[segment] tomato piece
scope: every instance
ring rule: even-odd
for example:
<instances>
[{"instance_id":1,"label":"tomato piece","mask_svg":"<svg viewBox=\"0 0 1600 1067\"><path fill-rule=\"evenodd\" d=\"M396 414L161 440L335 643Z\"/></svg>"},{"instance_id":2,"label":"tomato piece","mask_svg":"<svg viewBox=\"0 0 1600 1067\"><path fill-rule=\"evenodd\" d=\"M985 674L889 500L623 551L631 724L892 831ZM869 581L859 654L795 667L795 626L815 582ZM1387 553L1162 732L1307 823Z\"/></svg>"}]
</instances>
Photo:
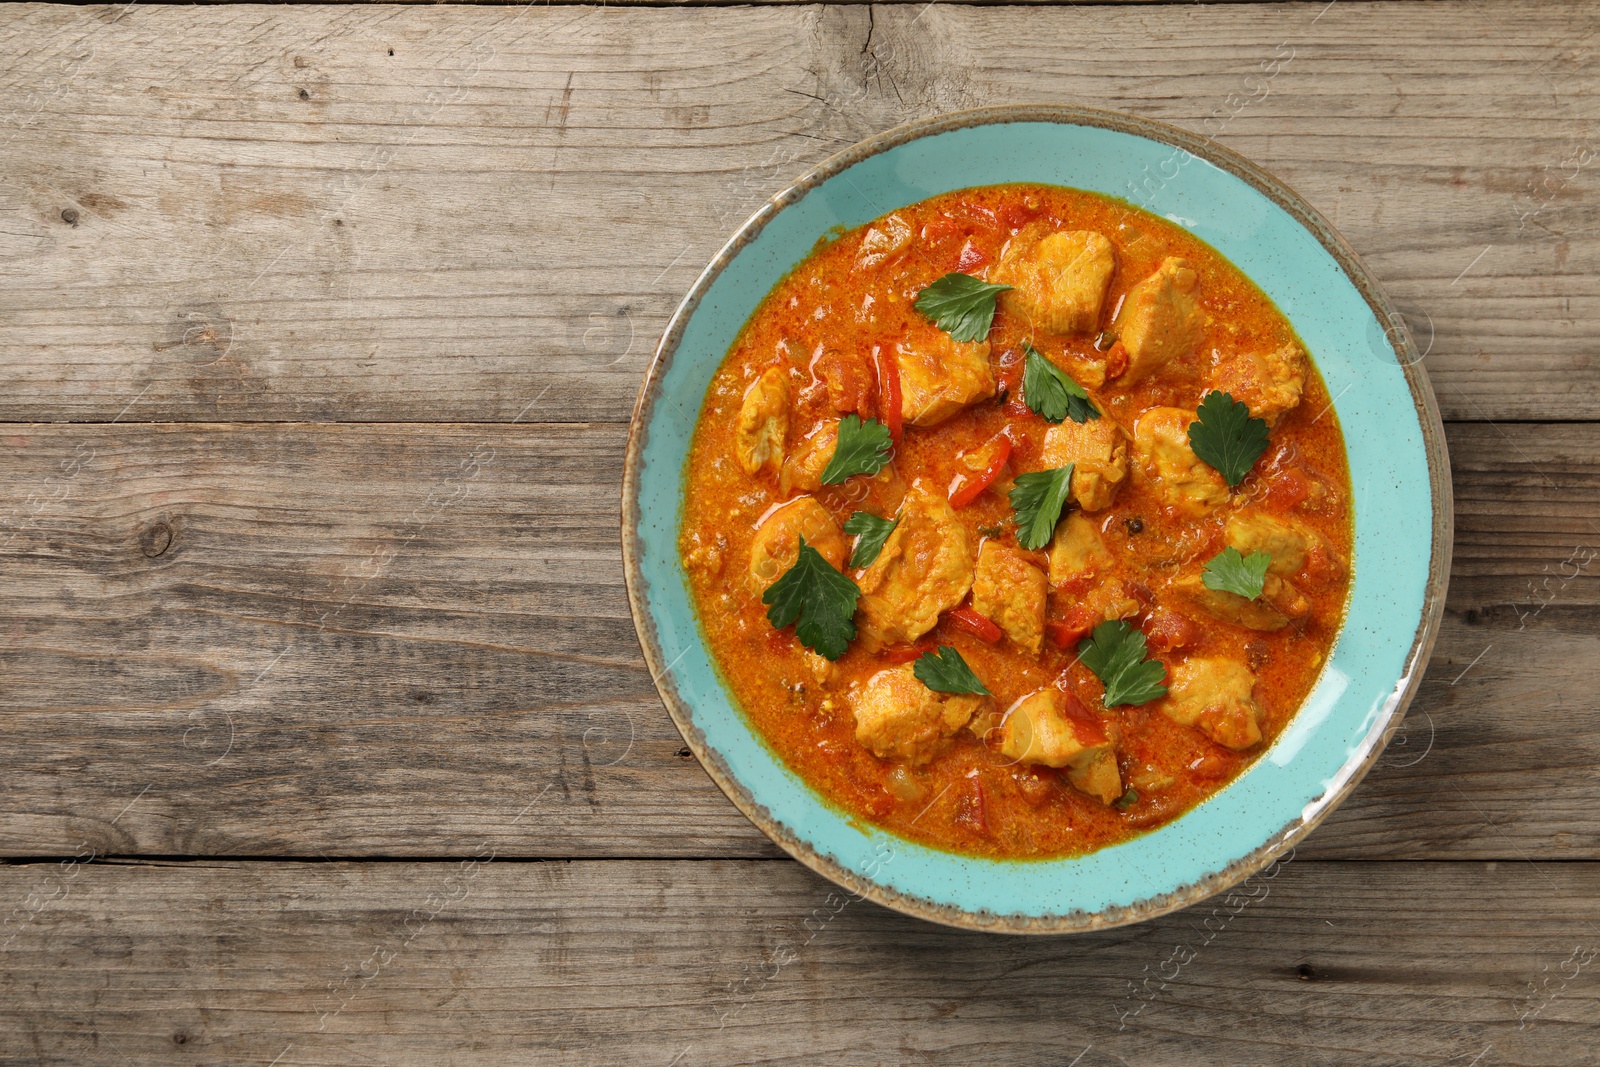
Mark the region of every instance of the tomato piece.
<instances>
[{"instance_id":1,"label":"tomato piece","mask_svg":"<svg viewBox=\"0 0 1600 1067\"><path fill-rule=\"evenodd\" d=\"M1010 230L1015 231L1037 218L1041 211L1041 206L1031 206L1025 203L1007 203L1000 208L999 215L1000 222Z\"/></svg>"},{"instance_id":2,"label":"tomato piece","mask_svg":"<svg viewBox=\"0 0 1600 1067\"><path fill-rule=\"evenodd\" d=\"M1006 397L1003 408L1006 413L1014 418L1029 415L1030 411L1022 395L1022 380L1024 372L1024 362L1020 354L1008 352L1001 356L997 377L999 389Z\"/></svg>"},{"instance_id":3,"label":"tomato piece","mask_svg":"<svg viewBox=\"0 0 1600 1067\"><path fill-rule=\"evenodd\" d=\"M959 509L971 503L997 480L1008 462L1012 451L1012 443L1009 437L1002 433L989 443L995 447L995 453L984 469L972 475L962 474L951 488L949 499L952 507Z\"/></svg>"},{"instance_id":4,"label":"tomato piece","mask_svg":"<svg viewBox=\"0 0 1600 1067\"><path fill-rule=\"evenodd\" d=\"M873 372L863 358L836 353L826 353L815 363L814 372L824 382L830 406L840 412L857 412L865 419L875 414L872 402Z\"/></svg>"},{"instance_id":5,"label":"tomato piece","mask_svg":"<svg viewBox=\"0 0 1600 1067\"><path fill-rule=\"evenodd\" d=\"M1034 807L1040 806L1056 792L1058 777L1053 773L1045 774L1034 768L1017 768L1013 772L1013 779L1017 786L1019 792L1027 803Z\"/></svg>"},{"instance_id":6,"label":"tomato piece","mask_svg":"<svg viewBox=\"0 0 1600 1067\"><path fill-rule=\"evenodd\" d=\"M1123 344L1119 341L1114 343L1107 353L1105 366L1107 380L1119 377L1127 370L1129 363L1128 354Z\"/></svg>"},{"instance_id":7,"label":"tomato piece","mask_svg":"<svg viewBox=\"0 0 1600 1067\"><path fill-rule=\"evenodd\" d=\"M957 629L990 644L998 643L1003 636L1003 632L998 625L972 608L963 606L952 609L945 613L945 618Z\"/></svg>"},{"instance_id":8,"label":"tomato piece","mask_svg":"<svg viewBox=\"0 0 1600 1067\"><path fill-rule=\"evenodd\" d=\"M1019 391L1024 371L1024 358L1020 352L1008 349L1000 354L997 378L999 389L1009 394Z\"/></svg>"},{"instance_id":9,"label":"tomato piece","mask_svg":"<svg viewBox=\"0 0 1600 1067\"><path fill-rule=\"evenodd\" d=\"M921 233L921 237L924 242L930 244L936 244L965 235L965 228L953 220L943 218L931 221L923 226Z\"/></svg>"},{"instance_id":10,"label":"tomato piece","mask_svg":"<svg viewBox=\"0 0 1600 1067\"><path fill-rule=\"evenodd\" d=\"M915 645L897 646L886 649L880 653L878 658L889 665L902 665L916 660L926 653L935 651L935 646L929 643Z\"/></svg>"},{"instance_id":11,"label":"tomato piece","mask_svg":"<svg viewBox=\"0 0 1600 1067\"><path fill-rule=\"evenodd\" d=\"M1213 752L1204 754L1198 757L1189 764L1187 769L1193 777L1203 781L1215 781L1220 779L1228 773L1228 761L1218 754Z\"/></svg>"},{"instance_id":12,"label":"tomato piece","mask_svg":"<svg viewBox=\"0 0 1600 1067\"><path fill-rule=\"evenodd\" d=\"M1292 507L1307 500L1311 493L1311 485L1306 476L1296 468L1288 468L1269 481L1265 496L1269 505L1282 508Z\"/></svg>"},{"instance_id":13,"label":"tomato piece","mask_svg":"<svg viewBox=\"0 0 1600 1067\"><path fill-rule=\"evenodd\" d=\"M883 422L890 432L893 442L897 445L901 442L903 430L902 396L897 362L892 353L879 349L876 353L881 415Z\"/></svg>"},{"instance_id":14,"label":"tomato piece","mask_svg":"<svg viewBox=\"0 0 1600 1067\"><path fill-rule=\"evenodd\" d=\"M999 218L995 211L976 203L966 202L960 206L972 220L980 225L984 225L992 228L999 225Z\"/></svg>"},{"instance_id":15,"label":"tomato piece","mask_svg":"<svg viewBox=\"0 0 1600 1067\"><path fill-rule=\"evenodd\" d=\"M1191 648L1199 642L1203 635L1200 626L1186 616L1166 610L1158 609L1152 613L1141 628L1145 634L1150 652L1163 653Z\"/></svg>"},{"instance_id":16,"label":"tomato piece","mask_svg":"<svg viewBox=\"0 0 1600 1067\"><path fill-rule=\"evenodd\" d=\"M1074 651L1077 644L1093 630L1098 620L1096 613L1079 607L1075 607L1069 610L1064 620L1046 622L1045 628L1048 639L1059 648L1069 651Z\"/></svg>"},{"instance_id":17,"label":"tomato piece","mask_svg":"<svg viewBox=\"0 0 1600 1067\"><path fill-rule=\"evenodd\" d=\"M973 239L969 237L963 246L957 259L956 270L960 272L967 272L986 265L991 261L991 257L985 252L976 246Z\"/></svg>"},{"instance_id":18,"label":"tomato piece","mask_svg":"<svg viewBox=\"0 0 1600 1067\"><path fill-rule=\"evenodd\" d=\"M1072 576L1054 584L1053 589L1059 593L1072 596L1080 596L1085 593L1097 583L1099 577L1092 569Z\"/></svg>"}]
</instances>

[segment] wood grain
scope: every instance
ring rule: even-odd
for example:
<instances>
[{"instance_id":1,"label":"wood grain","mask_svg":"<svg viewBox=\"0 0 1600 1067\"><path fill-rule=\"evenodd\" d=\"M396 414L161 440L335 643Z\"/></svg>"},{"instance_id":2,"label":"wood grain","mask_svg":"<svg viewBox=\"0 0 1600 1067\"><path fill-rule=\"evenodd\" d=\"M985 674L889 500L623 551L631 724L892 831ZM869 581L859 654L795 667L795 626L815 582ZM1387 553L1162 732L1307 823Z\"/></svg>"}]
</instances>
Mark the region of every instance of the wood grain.
<instances>
[{"instance_id":1,"label":"wood grain","mask_svg":"<svg viewBox=\"0 0 1600 1067\"><path fill-rule=\"evenodd\" d=\"M541 394L547 419L626 421L644 365L669 312L728 232L771 193L824 156L896 123L957 108L1013 102L1077 103L1117 108L1203 130L1281 175L1340 226L1410 317L1452 419L1600 419L1600 289L1592 149L1596 73L1587 44L1597 13L1579 0L1527 8L1495 0L1401 4L1335 4L989 7L954 5L716 7L693 15L651 8L507 7L7 5L0 41L13 61L0 80L0 266L0 420L142 420L511 421Z\"/></svg>"},{"instance_id":2,"label":"wood grain","mask_svg":"<svg viewBox=\"0 0 1600 1067\"><path fill-rule=\"evenodd\" d=\"M1077 4L1081 6L1127 5L1143 5L1154 6L1170 4L1173 0L936 0L948 6L957 5L992 6ZM703 7L755 4L801 5L810 3L814 0L610 0L612 6L648 5L653 6ZM517 6L528 0L341 0L346 3L381 3L396 4L440 3ZM929 0L829 0L834 5L873 5L881 7L898 4L925 5ZM1258 4L1272 2L1276 0L1209 0L1213 4ZM543 0L545 6L574 6L580 0ZM1391 3L1421 3L1433 0L1382 0ZM201 0L211 4L236 3L240 0ZM309 3L313 0L285 0L292 4Z\"/></svg>"},{"instance_id":3,"label":"wood grain","mask_svg":"<svg viewBox=\"0 0 1600 1067\"><path fill-rule=\"evenodd\" d=\"M0 448L0 552L8 593L0 602L0 703L6 727L0 854L463 856L482 843L521 856L761 856L775 853L694 764L662 708L639 654L621 582L617 497L624 426L173 425L15 427ZM1403 739L1307 847L1319 857L1600 858L1600 739L1596 498L1600 490L1600 425L1452 425L1457 507L1456 571L1442 637Z\"/></svg>"},{"instance_id":4,"label":"wood grain","mask_svg":"<svg viewBox=\"0 0 1600 1067\"><path fill-rule=\"evenodd\" d=\"M1600 993L1593 971L1600 917L1600 868L1593 864L1288 863L1229 897L1142 925L1070 938L1010 938L945 929L847 898L797 864L771 861L506 863L483 855L468 863L27 865L0 868L0 900L13 901L0 988L8 1019L0 1031L0 1062L37 1064L320 1063L808 1064L1184 1065L1219 1062L1242 1067L1484 1063L1570 1067L1600 1063L1593 1037Z\"/></svg>"}]
</instances>

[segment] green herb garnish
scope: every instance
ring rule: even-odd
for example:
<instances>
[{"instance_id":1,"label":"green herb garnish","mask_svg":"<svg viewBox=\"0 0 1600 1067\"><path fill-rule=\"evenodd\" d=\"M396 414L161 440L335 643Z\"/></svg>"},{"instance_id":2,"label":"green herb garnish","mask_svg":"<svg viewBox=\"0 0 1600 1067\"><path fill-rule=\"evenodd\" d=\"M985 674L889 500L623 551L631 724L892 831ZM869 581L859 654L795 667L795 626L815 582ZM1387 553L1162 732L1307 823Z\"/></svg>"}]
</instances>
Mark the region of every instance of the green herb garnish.
<instances>
[{"instance_id":1,"label":"green herb garnish","mask_svg":"<svg viewBox=\"0 0 1600 1067\"><path fill-rule=\"evenodd\" d=\"M1206 395L1199 406L1197 420L1188 426L1188 438L1192 449L1199 458L1218 471L1232 488L1237 486L1247 475L1268 444L1268 426L1263 419L1251 417L1247 405L1236 400L1228 393L1211 392Z\"/></svg>"},{"instance_id":2,"label":"green herb garnish","mask_svg":"<svg viewBox=\"0 0 1600 1067\"><path fill-rule=\"evenodd\" d=\"M1019 544L1030 550L1042 548L1050 541L1068 496L1074 465L1069 464L1061 468L1021 474L1015 478L1015 487L1010 491L1009 498L1013 510Z\"/></svg>"},{"instance_id":3,"label":"green herb garnish","mask_svg":"<svg viewBox=\"0 0 1600 1067\"><path fill-rule=\"evenodd\" d=\"M1119 705L1141 705L1165 695L1169 691L1163 683L1167 668L1161 661L1146 659L1147 649L1145 635L1122 620L1110 620L1099 624L1091 636L1078 643L1078 655L1081 660L1105 685L1104 706L1109 708Z\"/></svg>"},{"instance_id":4,"label":"green herb garnish","mask_svg":"<svg viewBox=\"0 0 1600 1067\"><path fill-rule=\"evenodd\" d=\"M841 483L849 477L857 474L874 475L891 460L892 452L892 439L889 429L876 419L861 420L858 415L850 414L840 420L835 449L821 476L821 484L832 485Z\"/></svg>"},{"instance_id":5,"label":"green herb garnish","mask_svg":"<svg viewBox=\"0 0 1600 1067\"><path fill-rule=\"evenodd\" d=\"M1229 546L1222 552L1204 565L1201 581L1207 589L1235 594L1253 600L1262 595L1266 575L1271 562L1271 556L1263 551L1244 556L1235 547Z\"/></svg>"},{"instance_id":6,"label":"green herb garnish","mask_svg":"<svg viewBox=\"0 0 1600 1067\"><path fill-rule=\"evenodd\" d=\"M958 651L950 646L939 646L936 651L925 653L915 661L913 669L914 676L930 689L943 693L992 695L972 671Z\"/></svg>"},{"instance_id":7,"label":"green herb garnish","mask_svg":"<svg viewBox=\"0 0 1600 1067\"><path fill-rule=\"evenodd\" d=\"M797 636L803 644L830 660L840 659L857 632L853 619L859 595L859 587L829 563L801 536L796 562L763 593L762 602L769 606L767 614L772 625L778 629L795 622Z\"/></svg>"},{"instance_id":8,"label":"green herb garnish","mask_svg":"<svg viewBox=\"0 0 1600 1067\"><path fill-rule=\"evenodd\" d=\"M957 342L972 342L984 340L991 329L998 293L1012 289L1010 285L988 283L967 274L949 273L923 289L914 303L914 307Z\"/></svg>"},{"instance_id":9,"label":"green herb garnish","mask_svg":"<svg viewBox=\"0 0 1600 1067\"><path fill-rule=\"evenodd\" d=\"M1099 413L1090 400L1085 389L1030 345L1025 343L1025 365L1023 379L1023 398L1029 408L1050 422L1059 423L1069 416L1079 424L1099 417Z\"/></svg>"},{"instance_id":10,"label":"green herb garnish","mask_svg":"<svg viewBox=\"0 0 1600 1067\"><path fill-rule=\"evenodd\" d=\"M873 563L879 555L887 539L897 524L896 519L886 519L865 511L855 511L843 525L843 532L858 538L849 562L852 568L863 568Z\"/></svg>"}]
</instances>

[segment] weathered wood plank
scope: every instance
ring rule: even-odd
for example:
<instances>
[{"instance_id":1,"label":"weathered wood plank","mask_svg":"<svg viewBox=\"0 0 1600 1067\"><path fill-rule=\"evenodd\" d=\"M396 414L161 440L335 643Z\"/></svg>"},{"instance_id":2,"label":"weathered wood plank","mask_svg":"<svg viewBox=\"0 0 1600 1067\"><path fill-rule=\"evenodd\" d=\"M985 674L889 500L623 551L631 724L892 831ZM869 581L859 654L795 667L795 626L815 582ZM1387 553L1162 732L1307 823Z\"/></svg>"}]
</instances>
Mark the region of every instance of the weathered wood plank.
<instances>
[{"instance_id":1,"label":"weathered wood plank","mask_svg":"<svg viewBox=\"0 0 1600 1067\"><path fill-rule=\"evenodd\" d=\"M1459 419L1600 419L1600 299L1592 154L1594 8L1577 0L1526 8L1495 0L1400 5L1346 2L1332 5L974 7L959 5L719 8L695 14L641 8L6 5L0 92L19 102L0 121L0 418L15 420L511 420L541 393L550 418L625 421L645 362L671 308L732 226L793 175L856 139L912 118L973 105L1054 100L1119 108L1205 130L1281 175L1336 221L1418 324L1446 414Z\"/></svg>"},{"instance_id":2,"label":"weathered wood plank","mask_svg":"<svg viewBox=\"0 0 1600 1067\"><path fill-rule=\"evenodd\" d=\"M1174 0L936 0L942 4L978 6L1049 5L1077 3L1081 6L1136 5L1156 6L1171 4ZM611 0L612 6L627 6L645 4L652 6L711 7L737 4L774 5L800 5L813 3L815 0ZM420 3L489 4L516 5L526 0L343 0L349 3L370 3L411 4ZM929 0L829 0L829 4L890 6L900 4L925 5ZM1206 0L1208 5L1277 3L1281 0ZM579 0L544 0L546 6L571 6ZM1382 0L1391 3L1425 3L1434 0ZM205 3L235 3L239 0L201 0ZM288 3L307 3L313 0L284 0Z\"/></svg>"},{"instance_id":3,"label":"weathered wood plank","mask_svg":"<svg viewBox=\"0 0 1600 1067\"><path fill-rule=\"evenodd\" d=\"M771 855L773 850L694 765L661 707L639 654L622 587L617 528L623 426L174 425L154 426L25 426L0 439L0 562L8 582L0 606L0 711L5 723L0 855L148 854L461 856L484 841L508 854L543 856ZM1600 857L1600 739L1596 496L1600 489L1600 425L1452 425L1458 513L1455 579L1442 638L1405 739L1308 846L1319 857Z\"/></svg>"},{"instance_id":4,"label":"weathered wood plank","mask_svg":"<svg viewBox=\"0 0 1600 1067\"><path fill-rule=\"evenodd\" d=\"M1593 864L1288 863L1235 896L1131 928L1065 938L1017 939L945 929L849 899L795 863L770 861L509 863L471 863L14 866L0 869L0 900L15 902L0 974L0 1062L36 1064L321 1063L826 1064L1229 1065L1495 1064L1562 1067L1597 1064L1600 868Z\"/></svg>"}]
</instances>

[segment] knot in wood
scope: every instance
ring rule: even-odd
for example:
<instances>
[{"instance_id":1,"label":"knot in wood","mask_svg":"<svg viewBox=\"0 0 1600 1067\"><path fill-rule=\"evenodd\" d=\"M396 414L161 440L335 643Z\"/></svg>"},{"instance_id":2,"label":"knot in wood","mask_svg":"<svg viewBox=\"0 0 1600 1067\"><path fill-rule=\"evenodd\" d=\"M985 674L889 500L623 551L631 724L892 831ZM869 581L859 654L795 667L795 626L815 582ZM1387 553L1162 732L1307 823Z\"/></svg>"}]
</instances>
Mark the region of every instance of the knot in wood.
<instances>
[{"instance_id":1,"label":"knot in wood","mask_svg":"<svg viewBox=\"0 0 1600 1067\"><path fill-rule=\"evenodd\" d=\"M140 543L143 554L150 558L155 558L161 556L169 549L173 539L173 530L166 522L158 522L147 529L140 535Z\"/></svg>"}]
</instances>

